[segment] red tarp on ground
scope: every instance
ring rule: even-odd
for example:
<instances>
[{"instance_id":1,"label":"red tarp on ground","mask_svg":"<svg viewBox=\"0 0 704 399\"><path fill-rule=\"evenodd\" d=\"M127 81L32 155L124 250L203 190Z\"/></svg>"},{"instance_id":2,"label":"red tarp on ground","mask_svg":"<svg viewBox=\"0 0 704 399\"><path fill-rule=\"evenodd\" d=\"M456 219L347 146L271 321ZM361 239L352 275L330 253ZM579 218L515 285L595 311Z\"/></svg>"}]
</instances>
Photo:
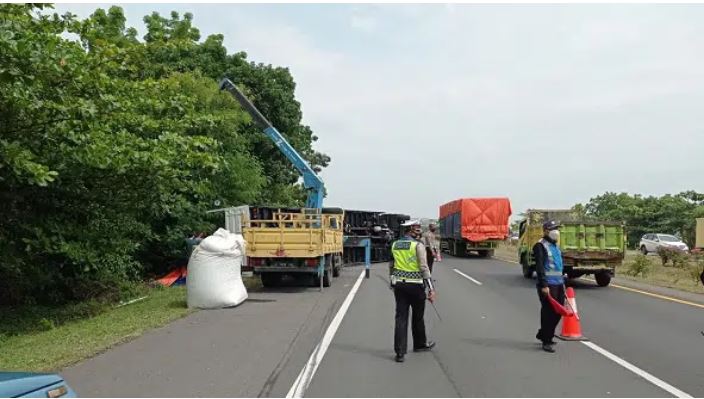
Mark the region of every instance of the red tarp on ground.
<instances>
[{"instance_id":1,"label":"red tarp on ground","mask_svg":"<svg viewBox=\"0 0 704 399\"><path fill-rule=\"evenodd\" d=\"M440 220L456 213L460 212L461 232L462 237L471 241L478 242L490 239L506 239L509 233L509 218L512 213L510 202L508 198L502 197L498 198L465 198L456 200L445 204L440 207Z\"/></svg>"},{"instance_id":2,"label":"red tarp on ground","mask_svg":"<svg viewBox=\"0 0 704 399\"><path fill-rule=\"evenodd\" d=\"M175 284L181 284L184 282L178 280L184 280L187 276L187 266L179 266L163 277L155 281L164 286L169 287Z\"/></svg>"}]
</instances>

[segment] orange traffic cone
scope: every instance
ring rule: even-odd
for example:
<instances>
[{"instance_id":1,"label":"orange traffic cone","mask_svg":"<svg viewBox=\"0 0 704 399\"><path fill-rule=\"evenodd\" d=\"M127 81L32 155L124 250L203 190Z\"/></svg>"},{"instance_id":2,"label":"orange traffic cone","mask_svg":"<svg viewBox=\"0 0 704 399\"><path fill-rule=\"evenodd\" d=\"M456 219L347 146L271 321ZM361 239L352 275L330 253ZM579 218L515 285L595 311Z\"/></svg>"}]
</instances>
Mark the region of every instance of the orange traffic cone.
<instances>
[{"instance_id":1,"label":"orange traffic cone","mask_svg":"<svg viewBox=\"0 0 704 399\"><path fill-rule=\"evenodd\" d=\"M566 299L568 307L575 314L563 317L562 324L562 333L558 337L563 340L574 341L584 341L588 339L582 335L581 328L580 319L577 308L575 295L573 287L569 287L566 291Z\"/></svg>"}]
</instances>

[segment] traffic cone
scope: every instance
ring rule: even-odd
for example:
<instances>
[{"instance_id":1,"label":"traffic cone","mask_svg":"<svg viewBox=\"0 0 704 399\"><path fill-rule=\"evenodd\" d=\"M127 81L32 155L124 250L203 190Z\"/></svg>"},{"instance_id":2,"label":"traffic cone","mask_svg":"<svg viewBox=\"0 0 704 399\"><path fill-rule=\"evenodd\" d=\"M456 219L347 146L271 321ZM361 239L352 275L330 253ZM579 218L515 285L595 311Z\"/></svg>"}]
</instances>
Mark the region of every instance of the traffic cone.
<instances>
[{"instance_id":1,"label":"traffic cone","mask_svg":"<svg viewBox=\"0 0 704 399\"><path fill-rule=\"evenodd\" d=\"M562 324L562 332L558 337L563 340L572 341L585 341L588 339L582 335L581 328L580 319L577 308L575 295L573 287L569 287L566 291L566 299L568 306L572 312L572 315L563 317Z\"/></svg>"},{"instance_id":2,"label":"traffic cone","mask_svg":"<svg viewBox=\"0 0 704 399\"><path fill-rule=\"evenodd\" d=\"M442 260L441 250L437 252L436 262L441 262Z\"/></svg>"}]
</instances>

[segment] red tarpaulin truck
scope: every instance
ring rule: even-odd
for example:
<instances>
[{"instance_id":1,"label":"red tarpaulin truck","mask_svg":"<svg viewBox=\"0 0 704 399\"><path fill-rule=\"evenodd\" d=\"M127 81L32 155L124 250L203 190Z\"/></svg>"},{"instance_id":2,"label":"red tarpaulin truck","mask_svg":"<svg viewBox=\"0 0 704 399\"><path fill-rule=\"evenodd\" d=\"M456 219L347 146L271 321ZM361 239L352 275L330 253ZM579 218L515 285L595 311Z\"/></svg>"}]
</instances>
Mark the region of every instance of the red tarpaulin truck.
<instances>
[{"instance_id":1,"label":"red tarpaulin truck","mask_svg":"<svg viewBox=\"0 0 704 399\"><path fill-rule=\"evenodd\" d=\"M509 218L512 212L509 198L464 198L449 202L441 206L439 212L440 219L439 223L441 238L441 250L455 256L465 256L473 250L483 257L493 256L497 243L506 239L509 234Z\"/></svg>"}]
</instances>

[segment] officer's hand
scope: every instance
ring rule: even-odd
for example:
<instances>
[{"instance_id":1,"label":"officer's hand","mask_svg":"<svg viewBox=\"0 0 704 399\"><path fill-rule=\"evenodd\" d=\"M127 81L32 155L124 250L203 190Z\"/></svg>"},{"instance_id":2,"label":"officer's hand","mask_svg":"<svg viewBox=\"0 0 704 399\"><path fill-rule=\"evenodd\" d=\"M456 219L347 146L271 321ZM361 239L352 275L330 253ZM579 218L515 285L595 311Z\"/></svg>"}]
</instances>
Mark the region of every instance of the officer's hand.
<instances>
[{"instance_id":1,"label":"officer's hand","mask_svg":"<svg viewBox=\"0 0 704 399\"><path fill-rule=\"evenodd\" d=\"M541 293L546 296L548 296L550 294L549 289L548 287L544 287L541 289Z\"/></svg>"},{"instance_id":2,"label":"officer's hand","mask_svg":"<svg viewBox=\"0 0 704 399\"><path fill-rule=\"evenodd\" d=\"M434 302L436 298L436 294L434 290L432 290L428 292L427 299L432 303Z\"/></svg>"}]
</instances>

